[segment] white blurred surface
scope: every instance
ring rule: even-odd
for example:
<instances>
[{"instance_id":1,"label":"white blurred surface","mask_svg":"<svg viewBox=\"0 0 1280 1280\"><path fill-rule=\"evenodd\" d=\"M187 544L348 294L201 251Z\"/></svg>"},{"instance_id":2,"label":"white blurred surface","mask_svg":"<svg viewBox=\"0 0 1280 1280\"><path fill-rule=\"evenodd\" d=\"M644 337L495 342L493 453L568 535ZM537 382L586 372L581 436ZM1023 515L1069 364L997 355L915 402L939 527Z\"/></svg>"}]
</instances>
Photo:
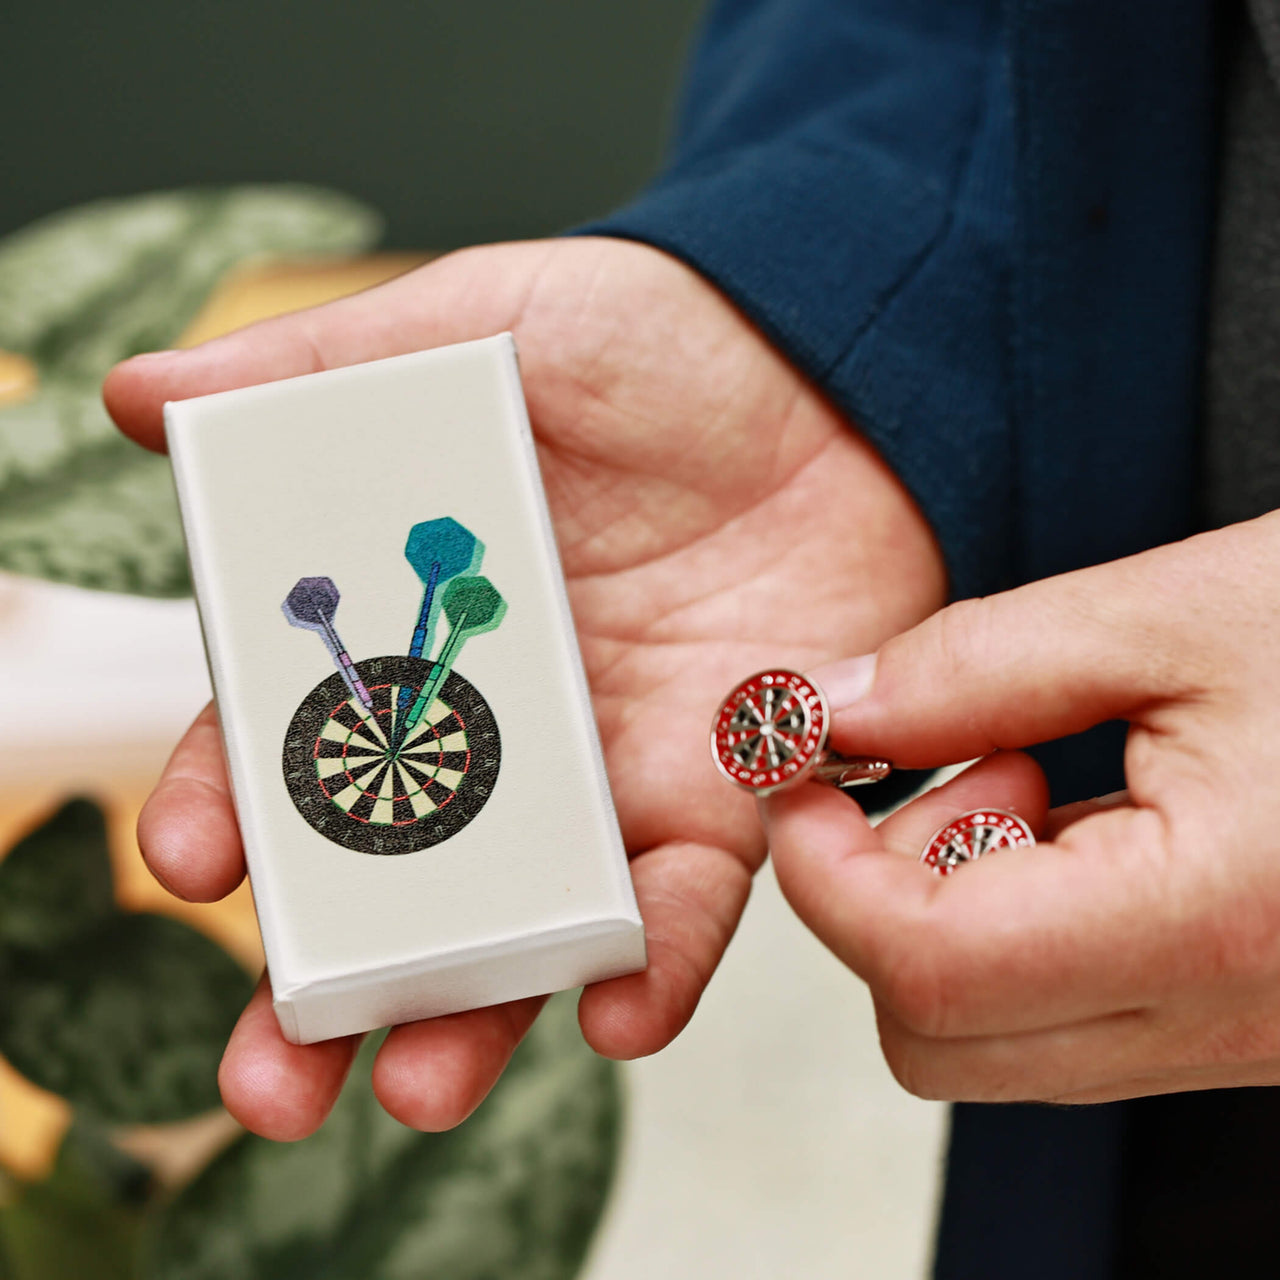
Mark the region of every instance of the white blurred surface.
<instances>
[{"instance_id":1,"label":"white blurred surface","mask_svg":"<svg viewBox=\"0 0 1280 1280\"><path fill-rule=\"evenodd\" d=\"M928 1271L945 1136L946 1107L913 1099L895 1084L879 1053L872 1007L865 988L802 928L781 896L770 866L759 875L741 927L688 1030L664 1053L628 1065L629 1132L614 1200L583 1280L922 1280Z\"/></svg>"},{"instance_id":2,"label":"white blurred surface","mask_svg":"<svg viewBox=\"0 0 1280 1280\"><path fill-rule=\"evenodd\" d=\"M669 1050L625 1068L629 1099L628 1134L614 1198L583 1280L920 1280L927 1272L945 1126L945 1107L912 1099L895 1085L879 1055L871 1006L864 988L795 921L767 867L758 880L741 929L690 1027ZM5 784L77 787L155 771L210 693L195 610L190 601L157 601L88 592L0 574L0 731L9 749Z\"/></svg>"},{"instance_id":3,"label":"white blurred surface","mask_svg":"<svg viewBox=\"0 0 1280 1280\"><path fill-rule=\"evenodd\" d=\"M70 789L160 765L177 738L210 696L196 611L191 600L164 601L93 592L0 573L0 733L8 746L21 741L22 751L8 751L5 787L64 779Z\"/></svg>"}]
</instances>

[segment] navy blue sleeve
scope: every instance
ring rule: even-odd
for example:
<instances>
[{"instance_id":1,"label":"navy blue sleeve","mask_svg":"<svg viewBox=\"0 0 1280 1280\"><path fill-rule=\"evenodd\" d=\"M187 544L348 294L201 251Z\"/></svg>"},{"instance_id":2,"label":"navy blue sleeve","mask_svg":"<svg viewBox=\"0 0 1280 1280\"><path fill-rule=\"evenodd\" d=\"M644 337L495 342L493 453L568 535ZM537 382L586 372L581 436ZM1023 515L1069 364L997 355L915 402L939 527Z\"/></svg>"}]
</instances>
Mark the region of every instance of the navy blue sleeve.
<instances>
[{"instance_id":1,"label":"navy blue sleeve","mask_svg":"<svg viewBox=\"0 0 1280 1280\"><path fill-rule=\"evenodd\" d=\"M918 501L944 546L953 596L996 590L1010 580L1012 476L1008 360L1013 115L997 0L723 0L712 8L692 63L672 154L664 173L632 205L580 231L632 238L671 252L710 279L870 438Z\"/></svg>"}]
</instances>

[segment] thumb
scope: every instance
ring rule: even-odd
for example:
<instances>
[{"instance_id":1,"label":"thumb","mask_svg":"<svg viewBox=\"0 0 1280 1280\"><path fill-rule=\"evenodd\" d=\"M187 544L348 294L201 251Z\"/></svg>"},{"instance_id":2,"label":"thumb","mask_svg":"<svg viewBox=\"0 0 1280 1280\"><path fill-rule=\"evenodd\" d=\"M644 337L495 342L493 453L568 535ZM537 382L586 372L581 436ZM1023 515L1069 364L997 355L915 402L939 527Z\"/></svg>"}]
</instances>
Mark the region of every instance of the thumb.
<instances>
[{"instance_id":1,"label":"thumb","mask_svg":"<svg viewBox=\"0 0 1280 1280\"><path fill-rule=\"evenodd\" d=\"M327 304L265 320L193 348L138 356L115 367L104 382L103 397L108 411L122 431L150 449L163 450L163 406L165 402L306 374L480 337L515 328L534 280L556 242L532 242L479 248L452 254L389 282Z\"/></svg>"},{"instance_id":2,"label":"thumb","mask_svg":"<svg viewBox=\"0 0 1280 1280\"><path fill-rule=\"evenodd\" d=\"M885 644L876 654L831 664L809 673L827 694L832 712L831 744L839 751L882 754L906 768L925 768L1026 746L1079 732L1108 719L1135 717L1143 708L1182 692L1180 668L1174 648L1179 632L1178 602L1183 598L1178 561L1165 549L1050 579L995 596L956 603Z\"/></svg>"}]
</instances>

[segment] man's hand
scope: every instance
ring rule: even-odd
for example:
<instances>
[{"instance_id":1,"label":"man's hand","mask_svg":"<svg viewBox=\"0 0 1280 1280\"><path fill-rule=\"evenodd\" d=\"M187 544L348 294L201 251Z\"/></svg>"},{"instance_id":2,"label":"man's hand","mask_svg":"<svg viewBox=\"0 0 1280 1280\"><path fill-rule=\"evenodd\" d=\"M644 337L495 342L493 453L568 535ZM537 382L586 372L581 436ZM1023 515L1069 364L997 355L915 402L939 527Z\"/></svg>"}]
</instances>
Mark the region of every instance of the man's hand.
<instances>
[{"instance_id":1,"label":"man's hand","mask_svg":"<svg viewBox=\"0 0 1280 1280\"><path fill-rule=\"evenodd\" d=\"M735 679L768 664L809 665L876 645L940 605L944 589L940 557L922 517L878 457L717 291L665 253L624 241L572 239L466 250L348 300L260 324L192 350L137 358L115 369L104 388L108 407L124 431L152 448L162 448L162 402L513 330L541 464L649 947L648 971L588 988L579 1007L583 1033L599 1053L627 1059L663 1048L687 1022L736 925L765 848L752 805L715 776L706 738L717 700ZM387 1110L408 1124L433 1130L459 1123L489 1090L541 1003L530 1000L400 1027L389 1035L376 1064L374 1086ZM179 896L212 901L233 889L245 872L211 708L182 741L139 821L140 842L154 873ZM220 1075L227 1107L250 1128L276 1138L300 1138L321 1123L355 1052L349 1041L297 1048L280 1038L264 983L232 1038Z\"/></svg>"},{"instance_id":2,"label":"man's hand","mask_svg":"<svg viewBox=\"0 0 1280 1280\"><path fill-rule=\"evenodd\" d=\"M1280 1083L1280 557L1280 514L1152 552L951 608L884 646L875 662L857 660L814 673L834 694L833 745L842 750L885 754L906 766L926 767L1056 738L1117 717L1131 722L1125 761L1127 792L1054 811L1038 848L996 853L941 880L914 861L933 830L965 808L1014 807L1035 826L1045 821L1044 780L1027 756L1002 751L873 831L849 802L817 785L769 803L766 824L781 885L799 914L842 960L868 980L876 1000L883 1048L896 1077L911 1091L932 1099L1092 1101L1203 1088Z\"/></svg>"}]
</instances>

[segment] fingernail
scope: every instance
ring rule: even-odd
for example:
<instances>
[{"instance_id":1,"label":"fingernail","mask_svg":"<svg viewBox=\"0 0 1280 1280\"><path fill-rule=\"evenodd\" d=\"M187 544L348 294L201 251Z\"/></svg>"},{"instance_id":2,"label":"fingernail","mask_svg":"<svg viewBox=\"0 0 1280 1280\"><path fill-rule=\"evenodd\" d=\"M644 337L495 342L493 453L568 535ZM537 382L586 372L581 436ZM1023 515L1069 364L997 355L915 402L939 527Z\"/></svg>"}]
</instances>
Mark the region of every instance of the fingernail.
<instances>
[{"instance_id":1,"label":"fingernail","mask_svg":"<svg viewBox=\"0 0 1280 1280\"><path fill-rule=\"evenodd\" d=\"M1092 804L1098 808L1107 809L1128 806L1131 802L1129 790L1120 790L1094 798Z\"/></svg>"},{"instance_id":2,"label":"fingernail","mask_svg":"<svg viewBox=\"0 0 1280 1280\"><path fill-rule=\"evenodd\" d=\"M873 653L843 660L825 665L807 673L824 692L832 713L851 705L866 696L871 690L875 676L877 655Z\"/></svg>"}]
</instances>

